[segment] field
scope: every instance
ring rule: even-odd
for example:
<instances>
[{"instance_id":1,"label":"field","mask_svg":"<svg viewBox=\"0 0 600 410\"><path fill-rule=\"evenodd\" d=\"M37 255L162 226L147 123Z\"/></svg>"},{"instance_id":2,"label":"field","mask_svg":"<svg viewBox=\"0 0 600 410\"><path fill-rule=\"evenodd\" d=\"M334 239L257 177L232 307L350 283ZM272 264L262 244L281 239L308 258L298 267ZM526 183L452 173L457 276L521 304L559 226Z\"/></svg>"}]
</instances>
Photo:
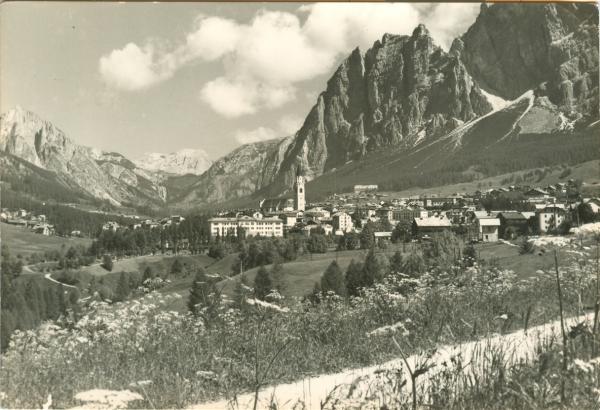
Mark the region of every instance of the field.
<instances>
[{"instance_id":1,"label":"field","mask_svg":"<svg viewBox=\"0 0 600 410\"><path fill-rule=\"evenodd\" d=\"M34 233L28 229L4 223L0 223L0 232L2 243L7 244L11 254L16 256L20 254L25 257L34 253L44 253L45 251L60 250L63 246L67 248L71 246L80 244L87 247L91 244L92 240L88 238L66 238L55 236L46 236Z\"/></svg>"}]
</instances>

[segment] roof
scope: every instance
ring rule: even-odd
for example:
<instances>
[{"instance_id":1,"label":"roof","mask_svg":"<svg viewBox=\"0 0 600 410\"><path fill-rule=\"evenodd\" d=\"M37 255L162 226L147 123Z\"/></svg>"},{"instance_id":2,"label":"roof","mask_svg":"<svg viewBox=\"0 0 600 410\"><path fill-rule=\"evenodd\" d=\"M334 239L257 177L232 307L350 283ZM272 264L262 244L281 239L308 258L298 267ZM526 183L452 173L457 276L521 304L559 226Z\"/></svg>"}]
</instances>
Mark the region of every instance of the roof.
<instances>
[{"instance_id":1,"label":"roof","mask_svg":"<svg viewBox=\"0 0 600 410\"><path fill-rule=\"evenodd\" d=\"M391 237L392 233L393 232L383 231L381 232L374 232L374 236L377 237Z\"/></svg>"},{"instance_id":2,"label":"roof","mask_svg":"<svg viewBox=\"0 0 600 410\"><path fill-rule=\"evenodd\" d=\"M498 215L505 219L510 220L525 220L527 219L522 213L518 212L503 212Z\"/></svg>"},{"instance_id":3,"label":"roof","mask_svg":"<svg viewBox=\"0 0 600 410\"><path fill-rule=\"evenodd\" d=\"M483 218L478 220L480 221L478 222L480 226L500 226L500 220L497 218Z\"/></svg>"},{"instance_id":4,"label":"roof","mask_svg":"<svg viewBox=\"0 0 600 410\"><path fill-rule=\"evenodd\" d=\"M451 227L452 225L450 221L446 218L434 217L428 217L426 218L414 218L414 221L418 227Z\"/></svg>"}]
</instances>

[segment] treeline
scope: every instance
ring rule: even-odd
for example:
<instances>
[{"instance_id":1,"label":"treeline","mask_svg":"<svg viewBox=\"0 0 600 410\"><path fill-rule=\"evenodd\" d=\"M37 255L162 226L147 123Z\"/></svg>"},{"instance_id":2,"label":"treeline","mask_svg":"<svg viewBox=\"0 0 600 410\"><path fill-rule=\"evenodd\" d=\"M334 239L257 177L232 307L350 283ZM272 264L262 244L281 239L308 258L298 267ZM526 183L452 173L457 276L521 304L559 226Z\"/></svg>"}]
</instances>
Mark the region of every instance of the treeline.
<instances>
[{"instance_id":1,"label":"treeline","mask_svg":"<svg viewBox=\"0 0 600 410\"><path fill-rule=\"evenodd\" d=\"M144 227L136 229L122 229L101 231L97 238L90 247L90 253L98 257L104 254L108 253L118 256L134 256L160 252L163 253L170 249L176 253L185 248L195 255L206 249L210 240L210 235L208 223L208 216L203 214L189 215L185 220L177 225L173 224L169 226L153 228Z\"/></svg>"},{"instance_id":2,"label":"treeline","mask_svg":"<svg viewBox=\"0 0 600 410\"><path fill-rule=\"evenodd\" d=\"M6 245L2 245L2 252L1 272L1 295L0 346L2 350L6 349L12 333L16 330L27 330L35 327L45 320L55 320L71 311L75 313L78 311L77 304L79 293L76 289L65 287L37 277L21 277L23 263L11 255Z\"/></svg>"},{"instance_id":3,"label":"treeline","mask_svg":"<svg viewBox=\"0 0 600 410\"><path fill-rule=\"evenodd\" d=\"M2 207L12 209L25 209L32 212L37 215L42 214L46 216L47 223L54 225L55 231L57 235L64 236L70 235L72 231L79 231L86 236L95 237L101 230L102 225L109 221L115 221L123 225L131 224L135 219L112 215L89 212L68 206L49 202L44 203L31 198L16 194L8 190L2 189Z\"/></svg>"}]
</instances>

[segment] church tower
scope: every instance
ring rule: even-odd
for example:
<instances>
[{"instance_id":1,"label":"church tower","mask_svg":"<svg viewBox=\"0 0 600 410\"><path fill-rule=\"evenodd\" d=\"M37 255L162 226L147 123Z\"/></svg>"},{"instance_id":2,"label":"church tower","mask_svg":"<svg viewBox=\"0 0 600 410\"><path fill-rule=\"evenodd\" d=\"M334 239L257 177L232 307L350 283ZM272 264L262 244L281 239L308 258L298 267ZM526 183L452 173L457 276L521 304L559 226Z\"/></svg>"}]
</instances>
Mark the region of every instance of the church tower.
<instances>
[{"instance_id":1,"label":"church tower","mask_svg":"<svg viewBox=\"0 0 600 410\"><path fill-rule=\"evenodd\" d=\"M294 186L295 198L295 209L299 211L304 211L306 206L305 195L305 178L301 170L301 166L298 166L296 174Z\"/></svg>"}]
</instances>

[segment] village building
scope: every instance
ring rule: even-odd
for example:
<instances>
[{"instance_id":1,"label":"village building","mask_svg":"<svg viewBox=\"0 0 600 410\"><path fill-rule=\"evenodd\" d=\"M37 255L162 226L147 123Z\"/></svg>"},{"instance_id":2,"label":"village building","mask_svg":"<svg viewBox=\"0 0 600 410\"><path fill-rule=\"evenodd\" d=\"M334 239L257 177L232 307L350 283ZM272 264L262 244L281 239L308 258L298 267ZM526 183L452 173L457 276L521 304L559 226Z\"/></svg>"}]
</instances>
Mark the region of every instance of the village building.
<instances>
[{"instance_id":1,"label":"village building","mask_svg":"<svg viewBox=\"0 0 600 410\"><path fill-rule=\"evenodd\" d=\"M333 222L333 226L336 231L349 232L353 230L353 222L351 217L348 213L344 212L339 212L334 214L332 218Z\"/></svg>"},{"instance_id":2,"label":"village building","mask_svg":"<svg viewBox=\"0 0 600 410\"><path fill-rule=\"evenodd\" d=\"M515 211L509 211L507 212L502 212L498 214L498 218L500 221L499 234L501 238L508 239L513 239L518 236L525 235L529 232L529 220L527 216L523 215L523 213Z\"/></svg>"},{"instance_id":3,"label":"village building","mask_svg":"<svg viewBox=\"0 0 600 410\"><path fill-rule=\"evenodd\" d=\"M369 184L371 185L354 185L353 189L354 191L354 193L360 193L372 191L377 191L378 189L378 185L374 184Z\"/></svg>"},{"instance_id":4,"label":"village building","mask_svg":"<svg viewBox=\"0 0 600 410\"><path fill-rule=\"evenodd\" d=\"M482 217L476 219L476 223L478 234L478 240L485 242L497 242L499 238L499 228L501 223L499 218L491 217Z\"/></svg>"},{"instance_id":5,"label":"village building","mask_svg":"<svg viewBox=\"0 0 600 410\"><path fill-rule=\"evenodd\" d=\"M561 225L565 220L567 213L563 207L557 204L553 204L537 210L537 217L538 229L540 233L544 233L549 231L555 229Z\"/></svg>"},{"instance_id":6,"label":"village building","mask_svg":"<svg viewBox=\"0 0 600 410\"><path fill-rule=\"evenodd\" d=\"M443 216L436 216L415 218L413 221L412 228L413 236L420 238L434 234L439 233L446 231L450 231L452 227L451 223L446 217L442 215Z\"/></svg>"},{"instance_id":7,"label":"village building","mask_svg":"<svg viewBox=\"0 0 600 410\"><path fill-rule=\"evenodd\" d=\"M115 232L119 229L120 225L116 222L112 221L110 221L103 224L102 229L103 231L107 231L109 230Z\"/></svg>"},{"instance_id":8,"label":"village building","mask_svg":"<svg viewBox=\"0 0 600 410\"><path fill-rule=\"evenodd\" d=\"M54 229L53 226L45 223L40 223L42 224L35 225L32 229L33 232L39 234L46 236L50 236L54 233Z\"/></svg>"},{"instance_id":9,"label":"village building","mask_svg":"<svg viewBox=\"0 0 600 410\"><path fill-rule=\"evenodd\" d=\"M218 217L209 219L210 231L211 237L240 236L240 235L249 236L282 237L283 235L283 221L277 217L262 217L257 218L246 215L240 215L236 217Z\"/></svg>"},{"instance_id":10,"label":"village building","mask_svg":"<svg viewBox=\"0 0 600 410\"><path fill-rule=\"evenodd\" d=\"M299 213L291 211L293 212L283 212L279 214L278 215L278 216L283 222L284 227L288 229L293 227L297 224L298 220L298 214Z\"/></svg>"}]
</instances>

